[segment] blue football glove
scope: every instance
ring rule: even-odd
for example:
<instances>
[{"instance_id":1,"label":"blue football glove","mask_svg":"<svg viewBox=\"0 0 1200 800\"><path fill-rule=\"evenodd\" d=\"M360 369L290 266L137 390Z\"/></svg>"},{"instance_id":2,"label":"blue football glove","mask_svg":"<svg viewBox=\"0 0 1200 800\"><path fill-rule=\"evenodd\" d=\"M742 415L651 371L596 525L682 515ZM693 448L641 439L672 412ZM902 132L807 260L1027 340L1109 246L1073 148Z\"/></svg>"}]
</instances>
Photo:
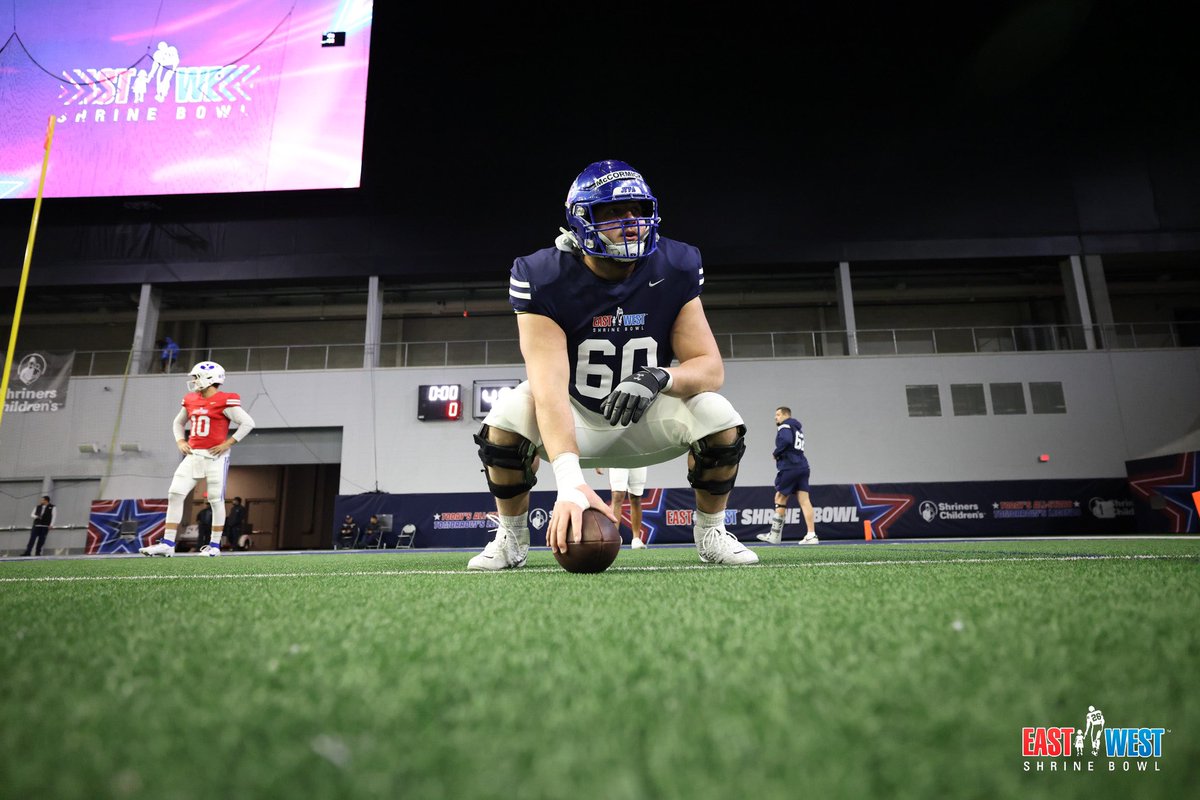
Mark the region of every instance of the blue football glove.
<instances>
[{"instance_id":1,"label":"blue football glove","mask_svg":"<svg viewBox=\"0 0 1200 800\"><path fill-rule=\"evenodd\" d=\"M665 370L655 367L646 367L619 382L614 390L603 402L601 412L612 426L637 423L660 392L666 389L670 383L670 376Z\"/></svg>"}]
</instances>

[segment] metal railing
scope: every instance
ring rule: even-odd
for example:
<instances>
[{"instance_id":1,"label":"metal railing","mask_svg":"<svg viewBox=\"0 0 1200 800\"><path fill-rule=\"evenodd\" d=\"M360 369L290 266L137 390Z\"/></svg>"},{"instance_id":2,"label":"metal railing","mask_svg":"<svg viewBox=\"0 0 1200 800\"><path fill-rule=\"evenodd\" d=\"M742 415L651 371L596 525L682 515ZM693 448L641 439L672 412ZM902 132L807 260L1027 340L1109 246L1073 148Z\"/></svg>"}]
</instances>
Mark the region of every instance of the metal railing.
<instances>
[{"instance_id":1,"label":"metal railing","mask_svg":"<svg viewBox=\"0 0 1200 800\"><path fill-rule=\"evenodd\" d=\"M1200 323L1128 323L1088 328L1069 325L991 326L940 328L859 329L854 334L858 355L925 355L1024 352L1082 351L1093 348L1115 350L1200 347ZM184 373L197 361L212 360L235 372L360 369L364 366L365 344L344 344L196 348L181 349L174 364L163 364L158 350L141 352L142 373ZM523 364L517 339L386 343L379 346L379 367L511 366ZM847 331L840 330L792 332L750 332L715 334L722 357L732 360L844 356L849 353ZM113 351L76 351L73 374L77 376L123 375L130 360L129 350Z\"/></svg>"},{"instance_id":2,"label":"metal railing","mask_svg":"<svg viewBox=\"0 0 1200 800\"><path fill-rule=\"evenodd\" d=\"M1131 323L1087 328L1076 325L993 326L938 328L859 329L853 333L858 355L919 355L1073 351L1092 349L1120 350L1200 347L1200 323ZM826 331L718 334L716 338L723 357L730 360L773 358L843 356L848 355L850 338L845 330Z\"/></svg>"},{"instance_id":3,"label":"metal railing","mask_svg":"<svg viewBox=\"0 0 1200 800\"><path fill-rule=\"evenodd\" d=\"M363 368L367 346L361 343L338 344L236 347L182 348L172 363L162 360L158 350L141 352L142 374L173 373L183 375L197 362L209 360L218 362L229 371L244 372L349 369ZM455 365L509 365L522 363L518 340L478 340L386 343L379 346L379 367L433 367ZM131 355L128 350L115 351L76 351L73 375L84 376L124 374Z\"/></svg>"}]
</instances>

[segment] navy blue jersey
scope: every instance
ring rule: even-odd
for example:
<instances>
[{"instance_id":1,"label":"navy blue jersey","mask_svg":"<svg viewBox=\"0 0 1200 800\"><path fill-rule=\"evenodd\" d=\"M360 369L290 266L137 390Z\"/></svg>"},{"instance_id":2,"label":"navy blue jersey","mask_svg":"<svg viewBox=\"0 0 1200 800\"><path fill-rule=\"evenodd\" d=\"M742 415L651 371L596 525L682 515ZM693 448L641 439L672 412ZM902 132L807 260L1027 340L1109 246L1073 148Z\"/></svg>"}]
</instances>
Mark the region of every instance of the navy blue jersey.
<instances>
[{"instance_id":1,"label":"navy blue jersey","mask_svg":"<svg viewBox=\"0 0 1200 800\"><path fill-rule=\"evenodd\" d=\"M804 451L805 443L801 423L793 418L787 418L778 427L775 443L774 456L779 470L810 469L809 463Z\"/></svg>"},{"instance_id":2,"label":"navy blue jersey","mask_svg":"<svg viewBox=\"0 0 1200 800\"><path fill-rule=\"evenodd\" d=\"M669 366L674 358L670 332L682 307L700 294L704 279L699 251L693 246L661 237L656 252L640 260L630 275L621 281L604 281L589 270L578 255L550 247L515 260L510 277L510 301L516 312L540 314L556 322L566 333L570 394L586 407L597 412L618 381L647 366Z\"/></svg>"}]
</instances>

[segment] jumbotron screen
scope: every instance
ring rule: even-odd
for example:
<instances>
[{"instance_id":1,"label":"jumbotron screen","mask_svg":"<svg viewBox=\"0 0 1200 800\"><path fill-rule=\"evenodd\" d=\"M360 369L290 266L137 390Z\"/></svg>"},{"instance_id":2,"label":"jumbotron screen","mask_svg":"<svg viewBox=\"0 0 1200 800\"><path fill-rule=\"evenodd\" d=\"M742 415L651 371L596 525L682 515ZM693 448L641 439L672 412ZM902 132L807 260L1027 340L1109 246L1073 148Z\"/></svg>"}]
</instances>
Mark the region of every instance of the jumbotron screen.
<instances>
[{"instance_id":1,"label":"jumbotron screen","mask_svg":"<svg viewBox=\"0 0 1200 800\"><path fill-rule=\"evenodd\" d=\"M44 192L45 197L97 197L351 188L360 186L372 8L371 0L209 0L16 0L0 9L0 96L0 198L36 197L50 118L56 119Z\"/></svg>"}]
</instances>

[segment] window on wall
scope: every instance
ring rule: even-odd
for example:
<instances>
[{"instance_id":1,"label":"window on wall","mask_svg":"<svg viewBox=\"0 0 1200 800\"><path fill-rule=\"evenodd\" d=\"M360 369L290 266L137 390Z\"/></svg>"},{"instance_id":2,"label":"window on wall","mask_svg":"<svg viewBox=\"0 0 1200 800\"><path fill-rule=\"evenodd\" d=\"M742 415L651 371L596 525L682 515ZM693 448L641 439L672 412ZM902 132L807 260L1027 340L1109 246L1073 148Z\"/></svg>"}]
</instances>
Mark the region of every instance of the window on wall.
<instances>
[{"instance_id":1,"label":"window on wall","mask_svg":"<svg viewBox=\"0 0 1200 800\"><path fill-rule=\"evenodd\" d=\"M906 391L909 417L941 417L941 408L939 390L938 385L908 385Z\"/></svg>"},{"instance_id":2,"label":"window on wall","mask_svg":"<svg viewBox=\"0 0 1200 800\"><path fill-rule=\"evenodd\" d=\"M1034 414L1059 414L1066 413L1065 398L1061 382L1031 382L1029 386L1032 409Z\"/></svg>"},{"instance_id":3,"label":"window on wall","mask_svg":"<svg viewBox=\"0 0 1200 800\"><path fill-rule=\"evenodd\" d=\"M954 415L959 416L986 415L987 412L983 384L951 384L951 392Z\"/></svg>"},{"instance_id":4,"label":"window on wall","mask_svg":"<svg viewBox=\"0 0 1200 800\"><path fill-rule=\"evenodd\" d=\"M1032 382L1028 384L1028 406L1025 384L1016 382L999 382L986 384L951 384L950 388L953 416L1022 415L1029 413L1029 407L1036 414L1062 414L1067 412L1062 382ZM909 417L942 417L939 385L907 385L906 390ZM989 412L987 397L990 393L991 407Z\"/></svg>"},{"instance_id":5,"label":"window on wall","mask_svg":"<svg viewBox=\"0 0 1200 800\"><path fill-rule=\"evenodd\" d=\"M1022 383L993 383L989 385L992 403L992 413L998 415L1022 415L1027 413L1023 385Z\"/></svg>"}]
</instances>

